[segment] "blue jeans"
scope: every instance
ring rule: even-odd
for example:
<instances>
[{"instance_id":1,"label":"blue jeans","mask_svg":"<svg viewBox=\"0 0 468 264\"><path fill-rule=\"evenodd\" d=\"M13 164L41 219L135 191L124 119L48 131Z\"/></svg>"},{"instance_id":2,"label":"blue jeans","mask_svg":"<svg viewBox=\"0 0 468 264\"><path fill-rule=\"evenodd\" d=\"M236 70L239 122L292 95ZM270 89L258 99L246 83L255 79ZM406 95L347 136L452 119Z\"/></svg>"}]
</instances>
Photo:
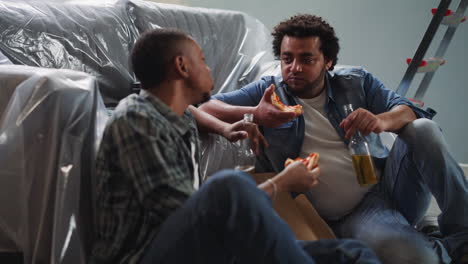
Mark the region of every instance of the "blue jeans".
<instances>
[{"instance_id":1,"label":"blue jeans","mask_svg":"<svg viewBox=\"0 0 468 264\"><path fill-rule=\"evenodd\" d=\"M360 239L367 243L379 254L379 243L386 239L398 237L405 239L411 239L414 247L419 248L423 247L435 249L442 263L451 263L450 255L464 243L468 243L468 184L462 170L449 152L441 130L436 123L427 119L418 119L407 125L399 135L394 144L387 161L379 183L373 187L354 211L339 221L328 221L332 228L339 237ZM432 192L442 212L438 219L442 238L434 239L423 236L412 227L422 219L428 208ZM393 252L396 256L401 253Z\"/></svg>"},{"instance_id":2,"label":"blue jeans","mask_svg":"<svg viewBox=\"0 0 468 264\"><path fill-rule=\"evenodd\" d=\"M250 175L230 170L224 170L214 175L179 209L169 217L161 227L157 235L145 251L141 263L271 263L316 263L315 257L321 263L379 263L373 252L368 248L359 242L351 240L329 240L309 242L296 241L292 232L271 207L271 201L267 195L257 187Z\"/></svg>"}]
</instances>

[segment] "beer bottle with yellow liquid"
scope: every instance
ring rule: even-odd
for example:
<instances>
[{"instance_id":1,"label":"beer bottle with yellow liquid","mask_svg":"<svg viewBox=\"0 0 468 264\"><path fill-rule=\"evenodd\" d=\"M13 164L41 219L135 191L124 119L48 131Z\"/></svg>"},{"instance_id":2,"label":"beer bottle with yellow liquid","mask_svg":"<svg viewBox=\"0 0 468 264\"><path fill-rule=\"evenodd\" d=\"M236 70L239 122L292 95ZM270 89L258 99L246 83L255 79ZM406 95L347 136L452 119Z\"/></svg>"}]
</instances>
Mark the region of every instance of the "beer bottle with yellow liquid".
<instances>
[{"instance_id":1,"label":"beer bottle with yellow liquid","mask_svg":"<svg viewBox=\"0 0 468 264\"><path fill-rule=\"evenodd\" d=\"M353 168L354 168L357 178L358 183L362 186L367 186L378 182L375 172L373 161L370 152L368 143L364 136L357 130L350 140L348 145L350 153L352 157ZM346 117L354 111L352 104L344 105L344 110Z\"/></svg>"},{"instance_id":2,"label":"beer bottle with yellow liquid","mask_svg":"<svg viewBox=\"0 0 468 264\"><path fill-rule=\"evenodd\" d=\"M255 168L256 157L255 154L251 148L250 140L247 137L246 139L240 140L240 146L238 149L237 156L237 160L235 168L235 170L239 170L247 172L253 175ZM244 116L243 122L253 122L253 114L248 114L247 112Z\"/></svg>"}]
</instances>

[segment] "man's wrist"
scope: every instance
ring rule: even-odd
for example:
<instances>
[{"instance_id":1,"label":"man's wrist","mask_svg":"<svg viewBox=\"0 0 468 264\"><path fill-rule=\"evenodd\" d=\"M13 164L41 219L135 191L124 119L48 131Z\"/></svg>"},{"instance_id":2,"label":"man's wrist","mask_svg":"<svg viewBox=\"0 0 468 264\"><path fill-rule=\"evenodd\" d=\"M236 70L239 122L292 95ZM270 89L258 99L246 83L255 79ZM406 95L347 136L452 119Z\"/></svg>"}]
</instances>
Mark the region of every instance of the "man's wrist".
<instances>
[{"instance_id":1,"label":"man's wrist","mask_svg":"<svg viewBox=\"0 0 468 264\"><path fill-rule=\"evenodd\" d=\"M221 121L220 125L219 134L224 137L224 138L229 139L229 137L231 130L231 124Z\"/></svg>"},{"instance_id":2,"label":"man's wrist","mask_svg":"<svg viewBox=\"0 0 468 264\"><path fill-rule=\"evenodd\" d=\"M287 191L287 187L286 189L283 178L285 176L284 171L282 171L274 177L270 179L275 183L278 192Z\"/></svg>"},{"instance_id":3,"label":"man's wrist","mask_svg":"<svg viewBox=\"0 0 468 264\"><path fill-rule=\"evenodd\" d=\"M248 113L253 114L253 122L259 125L261 125L260 122L259 116L259 112L258 105L254 107L251 107L251 109L249 109Z\"/></svg>"}]
</instances>

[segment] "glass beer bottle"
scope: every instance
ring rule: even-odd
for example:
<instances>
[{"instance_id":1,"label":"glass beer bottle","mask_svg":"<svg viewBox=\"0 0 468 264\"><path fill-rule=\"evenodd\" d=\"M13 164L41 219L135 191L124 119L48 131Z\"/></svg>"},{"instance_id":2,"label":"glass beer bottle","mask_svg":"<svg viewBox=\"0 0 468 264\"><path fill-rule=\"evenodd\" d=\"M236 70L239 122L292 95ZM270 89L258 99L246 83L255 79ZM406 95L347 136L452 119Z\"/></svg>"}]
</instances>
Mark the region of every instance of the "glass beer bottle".
<instances>
[{"instance_id":1,"label":"glass beer bottle","mask_svg":"<svg viewBox=\"0 0 468 264\"><path fill-rule=\"evenodd\" d=\"M247 172L253 174L254 172L255 167L256 157L251 147L250 141L247 137L246 139L240 140L240 146L237 153L237 164L234 169L239 170ZM245 113L244 116L243 122L253 122L253 114L249 114Z\"/></svg>"},{"instance_id":2,"label":"glass beer bottle","mask_svg":"<svg viewBox=\"0 0 468 264\"><path fill-rule=\"evenodd\" d=\"M357 130L350 140L348 145L350 153L352 157L353 168L354 168L357 178L358 183L362 186L366 186L372 184L374 184L378 182L375 172L372 156L370 154L369 145L367 141L363 135ZM353 106L350 104L344 106L344 111L346 116L347 116L354 111Z\"/></svg>"}]
</instances>

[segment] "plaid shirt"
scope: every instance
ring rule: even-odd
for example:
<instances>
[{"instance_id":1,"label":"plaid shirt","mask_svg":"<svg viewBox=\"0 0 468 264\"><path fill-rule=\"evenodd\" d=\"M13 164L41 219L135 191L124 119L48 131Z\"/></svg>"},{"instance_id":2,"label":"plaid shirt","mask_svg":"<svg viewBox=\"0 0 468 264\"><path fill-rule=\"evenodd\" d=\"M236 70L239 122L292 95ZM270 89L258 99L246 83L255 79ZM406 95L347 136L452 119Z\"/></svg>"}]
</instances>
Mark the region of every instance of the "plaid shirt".
<instances>
[{"instance_id":1,"label":"plaid shirt","mask_svg":"<svg viewBox=\"0 0 468 264\"><path fill-rule=\"evenodd\" d=\"M131 95L121 101L106 126L96 161L97 193L97 238L93 246L91 263L135 263L140 259L145 248L157 234L160 226L170 214L183 205L186 200L194 191L194 168L191 155L191 146L194 145L197 160L199 160L197 124L187 110L182 117L178 116L157 98L144 90L139 95Z\"/></svg>"}]
</instances>

